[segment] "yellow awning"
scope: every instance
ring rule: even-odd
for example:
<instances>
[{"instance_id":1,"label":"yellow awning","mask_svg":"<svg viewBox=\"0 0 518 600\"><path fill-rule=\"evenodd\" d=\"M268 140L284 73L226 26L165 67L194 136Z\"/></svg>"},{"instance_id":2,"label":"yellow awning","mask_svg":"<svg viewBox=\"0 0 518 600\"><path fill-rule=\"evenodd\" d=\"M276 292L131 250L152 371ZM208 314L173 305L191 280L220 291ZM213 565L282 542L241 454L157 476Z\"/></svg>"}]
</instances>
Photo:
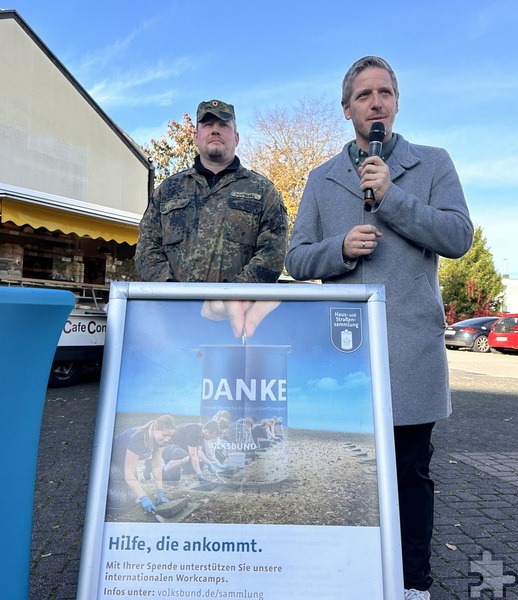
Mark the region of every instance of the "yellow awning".
<instances>
[{"instance_id":1,"label":"yellow awning","mask_svg":"<svg viewBox=\"0 0 518 600\"><path fill-rule=\"evenodd\" d=\"M75 213L37 205L32 203L20 202L7 199L0 199L1 222L11 221L20 226L29 225L34 228L43 227L50 231L58 230L66 234L74 233L80 237L88 236L94 239L101 238L107 241L114 240L119 243L126 243L133 245L137 243L138 235L138 225L127 224Z\"/></svg>"}]
</instances>

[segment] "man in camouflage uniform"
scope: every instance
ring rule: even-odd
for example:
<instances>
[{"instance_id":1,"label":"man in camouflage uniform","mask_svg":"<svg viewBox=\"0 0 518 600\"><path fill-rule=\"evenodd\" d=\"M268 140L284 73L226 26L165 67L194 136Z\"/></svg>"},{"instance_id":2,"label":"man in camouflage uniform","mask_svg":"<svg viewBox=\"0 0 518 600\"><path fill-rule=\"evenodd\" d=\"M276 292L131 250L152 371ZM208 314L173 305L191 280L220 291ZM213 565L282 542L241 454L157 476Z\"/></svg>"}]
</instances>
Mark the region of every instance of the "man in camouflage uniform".
<instances>
[{"instance_id":1,"label":"man in camouflage uniform","mask_svg":"<svg viewBox=\"0 0 518 600\"><path fill-rule=\"evenodd\" d=\"M262 283L275 282L282 271L287 241L287 215L281 196L268 179L243 167L235 153L239 140L233 106L218 100L199 103L194 139L199 151L193 167L171 176L155 190L140 225L140 233L135 257L137 269L142 279L146 281L212 282L235 282Z\"/></svg>"}]
</instances>

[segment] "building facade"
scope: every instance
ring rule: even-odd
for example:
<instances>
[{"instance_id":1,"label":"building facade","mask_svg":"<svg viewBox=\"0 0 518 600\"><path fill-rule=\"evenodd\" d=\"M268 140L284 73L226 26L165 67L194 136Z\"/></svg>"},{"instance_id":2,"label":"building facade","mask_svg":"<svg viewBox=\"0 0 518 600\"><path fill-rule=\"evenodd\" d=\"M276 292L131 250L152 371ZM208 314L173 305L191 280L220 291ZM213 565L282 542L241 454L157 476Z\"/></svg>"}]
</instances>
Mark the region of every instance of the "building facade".
<instances>
[{"instance_id":1,"label":"building facade","mask_svg":"<svg viewBox=\"0 0 518 600\"><path fill-rule=\"evenodd\" d=\"M504 287L503 292L504 301L503 303L502 312L507 313L518 313L518 279L514 278L504 275L502 279L503 287Z\"/></svg>"},{"instance_id":2,"label":"building facade","mask_svg":"<svg viewBox=\"0 0 518 600\"><path fill-rule=\"evenodd\" d=\"M22 282L27 284L56 281L102 286L113 280L135 279L133 257L138 234L138 226L153 186L153 169L145 152L109 118L16 11L0 10L0 133L0 283Z\"/></svg>"}]
</instances>

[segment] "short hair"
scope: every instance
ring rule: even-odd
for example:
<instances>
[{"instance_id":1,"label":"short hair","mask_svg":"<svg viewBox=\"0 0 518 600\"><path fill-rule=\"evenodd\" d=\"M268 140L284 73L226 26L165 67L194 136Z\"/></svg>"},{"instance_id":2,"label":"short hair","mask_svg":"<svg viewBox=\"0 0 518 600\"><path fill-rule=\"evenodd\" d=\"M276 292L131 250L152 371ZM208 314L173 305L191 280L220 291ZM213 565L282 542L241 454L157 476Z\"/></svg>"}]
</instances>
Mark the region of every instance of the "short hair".
<instances>
[{"instance_id":1,"label":"short hair","mask_svg":"<svg viewBox=\"0 0 518 600\"><path fill-rule=\"evenodd\" d=\"M220 429L220 433L221 433L228 430L229 428L230 423L228 419L222 418L218 421L218 424Z\"/></svg>"},{"instance_id":2,"label":"short hair","mask_svg":"<svg viewBox=\"0 0 518 600\"><path fill-rule=\"evenodd\" d=\"M387 61L382 58L375 56L366 56L356 61L349 69L345 75L342 84L342 104L349 107L352 92L352 88L354 80L362 71L368 68L380 68L386 70L390 75L397 100L399 97L399 92L397 78L392 68Z\"/></svg>"},{"instance_id":3,"label":"short hair","mask_svg":"<svg viewBox=\"0 0 518 600\"><path fill-rule=\"evenodd\" d=\"M153 450L154 446L154 431L162 431L173 430L176 428L174 418L170 415L166 414L148 422L141 426L134 428L138 431L145 431L144 444L148 450Z\"/></svg>"},{"instance_id":4,"label":"short hair","mask_svg":"<svg viewBox=\"0 0 518 600\"><path fill-rule=\"evenodd\" d=\"M204 430L212 436L221 434L220 433L220 428L219 424L215 421L214 420L210 420L203 425L202 429Z\"/></svg>"}]
</instances>

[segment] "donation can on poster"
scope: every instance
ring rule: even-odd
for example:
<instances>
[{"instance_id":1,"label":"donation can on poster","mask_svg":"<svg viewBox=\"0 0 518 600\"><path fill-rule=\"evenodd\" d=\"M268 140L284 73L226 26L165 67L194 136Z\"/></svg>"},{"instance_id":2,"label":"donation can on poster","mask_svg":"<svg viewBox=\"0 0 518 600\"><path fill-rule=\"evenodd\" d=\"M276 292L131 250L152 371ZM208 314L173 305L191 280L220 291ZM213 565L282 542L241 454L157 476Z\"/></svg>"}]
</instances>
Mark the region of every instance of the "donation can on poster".
<instances>
[{"instance_id":1,"label":"donation can on poster","mask_svg":"<svg viewBox=\"0 0 518 600\"><path fill-rule=\"evenodd\" d=\"M223 414L228 417L228 428L217 443L217 449L225 454L229 465L237 469L243 469L246 465L255 467L237 473L241 484L260 485L277 482L288 477L288 456L286 440L288 421L287 372L287 359L290 349L290 345L204 345L199 349L203 362L202 379L201 415L210 419Z\"/></svg>"}]
</instances>

